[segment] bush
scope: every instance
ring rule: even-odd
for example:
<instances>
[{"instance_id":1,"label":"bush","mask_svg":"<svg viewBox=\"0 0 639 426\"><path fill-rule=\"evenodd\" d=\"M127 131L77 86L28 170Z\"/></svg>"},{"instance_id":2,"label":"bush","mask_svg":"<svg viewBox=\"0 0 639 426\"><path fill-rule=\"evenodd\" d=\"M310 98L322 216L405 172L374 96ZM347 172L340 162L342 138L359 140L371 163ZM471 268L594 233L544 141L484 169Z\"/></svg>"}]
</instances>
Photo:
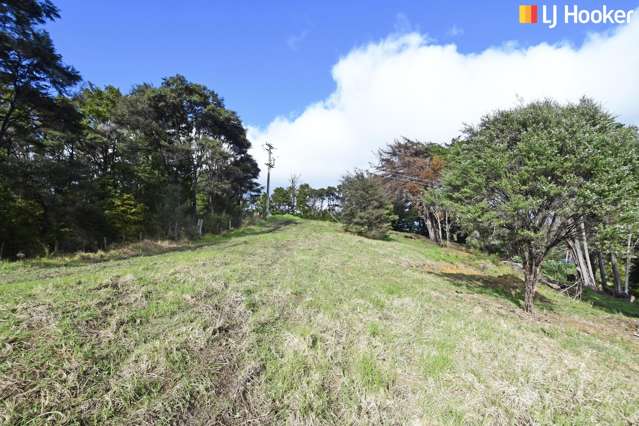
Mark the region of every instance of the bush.
<instances>
[{"instance_id":1,"label":"bush","mask_svg":"<svg viewBox=\"0 0 639 426\"><path fill-rule=\"evenodd\" d=\"M379 239L386 238L391 222L394 218L391 211L392 207L385 197L383 190L375 177L360 171L355 171L354 174L349 174L342 179L341 188L343 201L342 206L341 219L347 231L371 238Z\"/></svg>"},{"instance_id":2,"label":"bush","mask_svg":"<svg viewBox=\"0 0 639 426\"><path fill-rule=\"evenodd\" d=\"M574 276L576 273L576 268L574 264L566 262L562 260L546 259L542 266L542 271L545 276L564 285L571 284L568 279L569 276Z\"/></svg>"},{"instance_id":3,"label":"bush","mask_svg":"<svg viewBox=\"0 0 639 426\"><path fill-rule=\"evenodd\" d=\"M141 232L143 228L144 218L144 205L136 201L132 194L118 193L113 196L109 202L105 211L106 218L119 237L124 241L136 238Z\"/></svg>"}]
</instances>

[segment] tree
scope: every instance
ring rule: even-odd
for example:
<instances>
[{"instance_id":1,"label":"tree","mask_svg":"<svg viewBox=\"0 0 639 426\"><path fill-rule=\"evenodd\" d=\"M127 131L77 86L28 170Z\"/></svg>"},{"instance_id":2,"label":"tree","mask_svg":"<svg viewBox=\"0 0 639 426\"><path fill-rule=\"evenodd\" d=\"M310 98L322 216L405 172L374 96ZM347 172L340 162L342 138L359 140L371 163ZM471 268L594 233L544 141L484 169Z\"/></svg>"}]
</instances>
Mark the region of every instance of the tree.
<instances>
[{"instance_id":1,"label":"tree","mask_svg":"<svg viewBox=\"0 0 639 426\"><path fill-rule=\"evenodd\" d=\"M340 208L340 195L339 191L336 187L330 186L323 188L313 188L307 183L299 183L299 176L295 176L286 188L278 187L274 189L271 197L272 211L279 214L293 214L305 218L327 220L337 220L338 212Z\"/></svg>"},{"instance_id":2,"label":"tree","mask_svg":"<svg viewBox=\"0 0 639 426\"><path fill-rule=\"evenodd\" d=\"M298 201L297 201L299 186L300 178L299 174L292 173L289 178L289 185L288 189L290 196L290 202L289 209L292 215L293 214L297 213Z\"/></svg>"},{"instance_id":3,"label":"tree","mask_svg":"<svg viewBox=\"0 0 639 426\"><path fill-rule=\"evenodd\" d=\"M636 141L629 130L615 122L613 118L590 100L584 99L577 104L560 105L551 101L536 102L505 111L499 111L482 119L478 126L466 128L463 137L452 145L447 171L444 178L446 195L465 226L484 235L491 235L501 240L508 252L522 257L524 271L524 309L531 313L541 265L548 252L561 243L578 238L584 226L592 228L602 206L612 209L620 205L625 189L632 185L632 174L627 171L637 157Z\"/></svg>"},{"instance_id":4,"label":"tree","mask_svg":"<svg viewBox=\"0 0 639 426\"><path fill-rule=\"evenodd\" d=\"M137 202L131 194L117 194L111 198L110 203L106 208L105 213L110 225L115 229L118 235L122 240L133 239L141 232L144 218L144 205Z\"/></svg>"},{"instance_id":5,"label":"tree","mask_svg":"<svg viewBox=\"0 0 639 426\"><path fill-rule=\"evenodd\" d=\"M318 206L319 199L318 201L319 190L314 189L308 183L304 183L299 185L296 191L295 202L296 200L295 211L302 217L316 217L321 206Z\"/></svg>"},{"instance_id":6,"label":"tree","mask_svg":"<svg viewBox=\"0 0 639 426\"><path fill-rule=\"evenodd\" d=\"M118 179L118 165L123 163L123 153L121 149L125 143L124 127L118 125L118 109L123 100L123 96L119 89L112 86L107 86L103 89L90 83L74 98L78 110L81 114L84 127L84 134L82 138L86 148L87 160L90 164L95 175L103 178Z\"/></svg>"},{"instance_id":7,"label":"tree","mask_svg":"<svg viewBox=\"0 0 639 426\"><path fill-rule=\"evenodd\" d=\"M441 177L444 169L446 148L435 144L426 144L404 138L378 151L378 162L376 169L382 179L385 190L402 216L407 212L416 212L426 229L428 238L440 244L449 238L448 233L444 234L449 228L448 214L436 192L441 185Z\"/></svg>"},{"instance_id":8,"label":"tree","mask_svg":"<svg viewBox=\"0 0 639 426\"><path fill-rule=\"evenodd\" d=\"M612 276L614 280L614 295L628 297L630 292L630 269L635 249L639 243L639 206L637 202L639 198L639 158L636 154L639 150L639 135L636 128L626 129L628 133L628 139L634 142L635 149L634 153L622 146L614 145L607 146L607 157L613 159L620 156L626 156L625 164L620 168L618 164L607 163L604 168L614 171L605 175L606 180L601 182L601 185L611 192L624 194L613 204L600 204L593 213L597 219L597 226L593 227L592 238L596 250L600 253L608 253L611 262ZM623 283L619 272L617 255L624 253L621 257L625 263ZM602 276L602 286L605 286L605 264L603 256L600 256Z\"/></svg>"},{"instance_id":9,"label":"tree","mask_svg":"<svg viewBox=\"0 0 639 426\"><path fill-rule=\"evenodd\" d=\"M243 125L236 113L227 109L219 95L205 86L193 83L179 75L164 79L159 87L142 83L127 95L110 86L100 88L88 83L76 94L70 97L69 92L80 80L79 74L71 67L64 64L43 24L59 17L57 8L48 0L0 1L0 257L14 257L19 251L30 257L60 250L96 250L106 240L135 238L140 234L175 237L195 235L203 230L217 231L240 223L246 207L248 194L256 193L259 168L248 152L250 145Z\"/></svg>"},{"instance_id":10,"label":"tree","mask_svg":"<svg viewBox=\"0 0 639 426\"><path fill-rule=\"evenodd\" d=\"M241 216L242 195L258 188L255 179L260 171L257 164L248 152L250 145L244 128L237 114L225 108L223 100L213 91L202 85L190 82L180 75L164 78L159 88L146 84L137 86L123 102L119 123L128 129L131 137L128 143L134 147L141 171L152 171L144 186L146 203L155 214L163 229L183 227L194 230L199 219L198 212L236 222ZM171 194L171 208L162 208L165 185L169 185L179 194ZM198 200L205 203L204 208L198 208ZM198 193L205 195L198 198Z\"/></svg>"},{"instance_id":11,"label":"tree","mask_svg":"<svg viewBox=\"0 0 639 426\"><path fill-rule=\"evenodd\" d=\"M382 186L376 177L361 171L357 171L344 177L341 182L342 204L341 218L346 230L361 235L371 238L380 239L385 238L390 228L390 223L393 218L390 204L385 196Z\"/></svg>"},{"instance_id":12,"label":"tree","mask_svg":"<svg viewBox=\"0 0 639 426\"><path fill-rule=\"evenodd\" d=\"M49 1L26 0L22 1L5 1L0 4L0 204L5 204L3 211L7 216L0 223L0 242L4 253L12 256L19 251L31 256L47 252L50 246L56 247L58 237L73 228L72 223L83 217L81 212L86 205L80 195L83 190L81 182L86 170L77 155L80 116L66 95L69 89L80 80L79 74L71 67L64 64L47 32L41 28L46 22L59 17L56 7ZM77 213L72 211L73 205Z\"/></svg>"},{"instance_id":13,"label":"tree","mask_svg":"<svg viewBox=\"0 0 639 426\"><path fill-rule=\"evenodd\" d=\"M291 209L291 196L289 188L276 187L273 191L271 195L271 209L273 213L280 214L289 214L293 213Z\"/></svg>"},{"instance_id":14,"label":"tree","mask_svg":"<svg viewBox=\"0 0 639 426\"><path fill-rule=\"evenodd\" d=\"M76 70L62 63L62 58L55 50L53 43L48 33L39 26L59 17L57 8L48 0L21 0L0 2L0 83L0 161L3 153L10 154L17 139L22 138L32 140L40 133L44 123L55 123L59 120L64 121L65 108L63 99L58 98L54 95L64 95L67 89L79 81L80 77Z\"/></svg>"}]
</instances>

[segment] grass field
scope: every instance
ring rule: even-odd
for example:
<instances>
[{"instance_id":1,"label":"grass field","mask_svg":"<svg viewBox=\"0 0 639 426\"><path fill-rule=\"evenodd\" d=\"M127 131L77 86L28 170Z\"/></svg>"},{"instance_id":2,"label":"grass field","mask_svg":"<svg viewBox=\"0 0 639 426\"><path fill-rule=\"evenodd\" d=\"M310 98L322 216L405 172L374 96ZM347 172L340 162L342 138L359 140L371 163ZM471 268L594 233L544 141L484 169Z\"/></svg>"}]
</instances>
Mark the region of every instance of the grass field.
<instances>
[{"instance_id":1,"label":"grass field","mask_svg":"<svg viewBox=\"0 0 639 426\"><path fill-rule=\"evenodd\" d=\"M521 281L517 274L496 260L395 233L389 241L373 241L345 233L336 224L283 217L190 245L163 246L159 249L28 262L0 263L0 424L184 424L558 424L639 424L639 339L632 336L639 316L638 306L592 294L577 302L544 287L540 290L535 319L525 315L519 306Z\"/></svg>"}]
</instances>

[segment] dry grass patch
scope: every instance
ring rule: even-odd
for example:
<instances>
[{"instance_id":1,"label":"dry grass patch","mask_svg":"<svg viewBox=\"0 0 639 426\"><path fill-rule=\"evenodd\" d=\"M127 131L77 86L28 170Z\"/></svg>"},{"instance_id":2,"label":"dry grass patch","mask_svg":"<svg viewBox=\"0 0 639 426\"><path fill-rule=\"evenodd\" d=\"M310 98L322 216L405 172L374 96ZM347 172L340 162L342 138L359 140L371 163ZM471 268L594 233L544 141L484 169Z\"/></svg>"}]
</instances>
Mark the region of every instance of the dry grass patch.
<instances>
[{"instance_id":1,"label":"dry grass patch","mask_svg":"<svg viewBox=\"0 0 639 426\"><path fill-rule=\"evenodd\" d=\"M132 274L113 277L97 285L75 284L77 296L58 304L26 303L17 306L12 318L14 338L6 340L1 360L3 378L0 384L0 417L4 424L21 424L28 419L51 423L173 424L184 423L209 423L244 424L251 419L263 416L262 406L256 407L256 400L246 398L255 376L260 374L260 367L245 365L249 334L248 324L249 314L241 297L221 284L207 286L180 301L164 299L155 286L138 282ZM172 308L173 303L180 306L179 312Z\"/></svg>"}]
</instances>

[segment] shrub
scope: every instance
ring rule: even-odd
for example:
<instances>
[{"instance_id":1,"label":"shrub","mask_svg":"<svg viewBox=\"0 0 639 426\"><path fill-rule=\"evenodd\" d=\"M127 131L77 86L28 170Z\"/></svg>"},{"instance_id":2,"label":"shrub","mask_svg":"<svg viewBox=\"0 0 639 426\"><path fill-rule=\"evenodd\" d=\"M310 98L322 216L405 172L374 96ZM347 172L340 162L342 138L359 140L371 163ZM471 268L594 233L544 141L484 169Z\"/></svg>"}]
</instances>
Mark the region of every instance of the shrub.
<instances>
[{"instance_id":1,"label":"shrub","mask_svg":"<svg viewBox=\"0 0 639 426\"><path fill-rule=\"evenodd\" d=\"M343 202L342 206L341 219L347 231L371 238L381 239L386 237L393 217L390 204L385 197L382 187L374 176L360 171L356 171L342 178L341 187Z\"/></svg>"}]
</instances>

